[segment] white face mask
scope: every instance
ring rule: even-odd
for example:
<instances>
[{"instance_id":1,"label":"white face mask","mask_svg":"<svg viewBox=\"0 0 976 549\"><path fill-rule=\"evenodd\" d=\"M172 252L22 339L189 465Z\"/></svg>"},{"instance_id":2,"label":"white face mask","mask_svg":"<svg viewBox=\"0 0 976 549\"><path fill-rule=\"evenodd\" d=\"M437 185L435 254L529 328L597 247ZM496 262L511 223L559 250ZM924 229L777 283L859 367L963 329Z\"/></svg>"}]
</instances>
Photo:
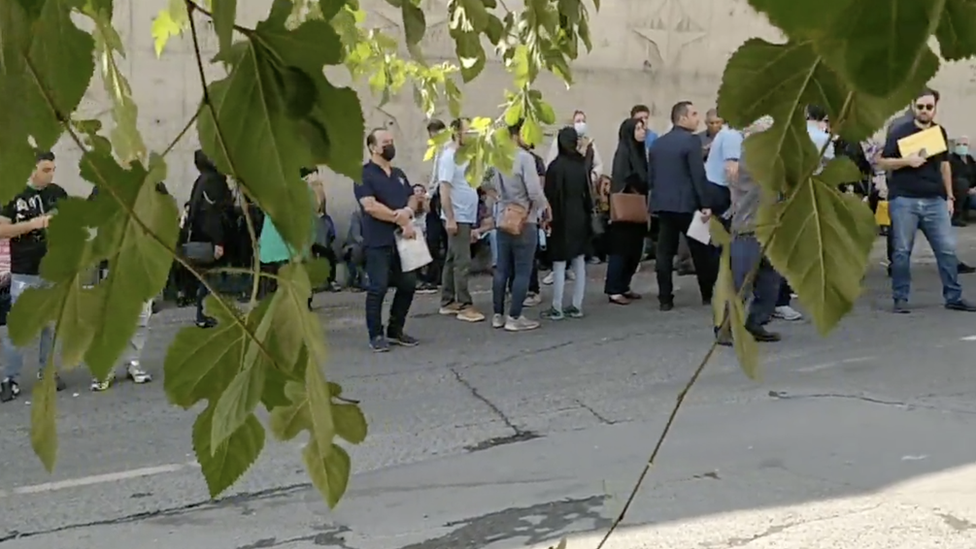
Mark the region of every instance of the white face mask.
<instances>
[{"instance_id":1,"label":"white face mask","mask_svg":"<svg viewBox=\"0 0 976 549\"><path fill-rule=\"evenodd\" d=\"M574 122L574 128L579 136L583 138L586 134L587 128L586 122Z\"/></svg>"}]
</instances>

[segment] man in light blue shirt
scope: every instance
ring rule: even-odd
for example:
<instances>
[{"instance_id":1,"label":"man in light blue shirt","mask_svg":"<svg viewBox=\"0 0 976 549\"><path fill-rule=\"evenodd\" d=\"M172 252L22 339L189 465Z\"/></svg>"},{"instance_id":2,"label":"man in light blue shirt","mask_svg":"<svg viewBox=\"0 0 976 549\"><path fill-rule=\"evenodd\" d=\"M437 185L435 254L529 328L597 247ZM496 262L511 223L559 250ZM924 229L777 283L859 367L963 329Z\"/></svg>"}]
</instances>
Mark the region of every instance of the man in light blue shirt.
<instances>
[{"instance_id":1,"label":"man in light blue shirt","mask_svg":"<svg viewBox=\"0 0 976 549\"><path fill-rule=\"evenodd\" d=\"M442 150L437 163L437 178L442 210L441 216L448 234L448 245L443 270L440 314L455 315L460 321L477 322L484 320L485 316L473 307L473 301L468 288L469 284L471 263L471 230L477 223L479 199L477 192L466 180L467 160L459 164L456 157L457 152L464 142L464 137L470 124L467 119L457 119L450 124L454 139Z\"/></svg>"},{"instance_id":2,"label":"man in light blue shirt","mask_svg":"<svg viewBox=\"0 0 976 549\"><path fill-rule=\"evenodd\" d=\"M742 152L743 136L739 131L723 125L719 131L715 134L711 141L709 153L705 161L705 170L708 181L718 189L714 189L717 195L722 197L721 201L717 203L723 206L722 211L728 210L731 205L731 200L729 190L730 179L737 177L739 161Z\"/></svg>"}]
</instances>

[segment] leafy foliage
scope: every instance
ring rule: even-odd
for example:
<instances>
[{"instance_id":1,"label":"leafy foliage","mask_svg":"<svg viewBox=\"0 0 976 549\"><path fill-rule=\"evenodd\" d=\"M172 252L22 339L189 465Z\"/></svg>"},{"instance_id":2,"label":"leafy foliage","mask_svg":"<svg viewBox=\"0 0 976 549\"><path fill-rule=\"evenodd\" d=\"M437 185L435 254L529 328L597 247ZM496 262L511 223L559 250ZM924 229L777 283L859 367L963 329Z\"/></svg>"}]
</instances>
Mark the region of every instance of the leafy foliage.
<instances>
[{"instance_id":1,"label":"leafy foliage","mask_svg":"<svg viewBox=\"0 0 976 549\"><path fill-rule=\"evenodd\" d=\"M430 64L421 50L430 17L416 0L387 0L403 16L402 38L368 26L358 0L276 0L266 18L251 29L237 24L238 0L169 0L149 28L159 57L170 40L183 39L198 48L204 22L211 22L220 50L213 60L198 58L201 106L186 128L196 127L202 148L270 218L294 250L306 250L311 238L311 197L298 175L300 166L318 164L357 180L365 128L359 93L331 81L324 69L343 65L356 83L368 87L382 106L395 95L409 91L424 114L463 115L461 86L480 77L492 51L513 78L498 113L477 113L459 156L470 161L468 181L479 185L488 168L510 169L514 146L506 127L522 120L521 139L536 145L557 116L534 85L546 70L572 84L572 62L592 46L588 5L581 0L527 0L517 12L495 0L450 0L445 13L457 60ZM11 337L22 344L53 323L64 364L85 364L96 378L107 376L132 334L143 304L157 294L176 255L177 209L174 200L155 189L166 177L165 159L185 130L161 153L149 152L137 128L139 109L118 62L126 53L113 23L113 0L6 1L0 8L0 99L19 108L0 110L0 201L10 200L31 174L34 148L51 149L64 133L83 151L81 176L103 190L95 200L65 200L48 229L49 248L40 270L48 285L24 292L11 311ZM837 159L818 174L821 154L809 140L802 110L811 103L826 108L835 134L855 142L874 133L934 75L941 62L928 43L934 35L944 58L954 60L976 55L976 8L967 0L830 1L748 0L788 37L782 45L751 38L728 61L719 95L719 111L735 127L744 127L763 116L772 116L773 126L746 139L747 167L764 189L758 235L771 262L792 284L823 334L835 327L857 298L875 232L866 206L836 191L853 167ZM333 507L348 487L351 459L346 446L360 443L368 436L365 415L321 369L328 356L319 319L304 306L321 268L298 253L277 275L278 291L242 309L214 295L205 304L218 325L210 329L183 328L166 355L163 386L172 404L188 409L207 401L192 428L192 443L211 494L216 496L235 483L260 456L268 428L276 440L292 440L307 432L302 458L316 487ZM733 332L738 356L747 375L758 377L756 345L744 328L745 305L735 290L726 249L716 292L716 321ZM57 450L54 375L34 387L31 442L46 469L53 469ZM103 85L112 102L110 130L103 136L101 121L71 119L91 85ZM93 287L84 287L88 271L107 260L110 275ZM207 63L221 63L227 76L211 83L203 78ZM713 234L721 244L733 237L715 223ZM91 32L76 27L75 13L91 20ZM428 157L448 136L432 138ZM258 419L260 406L270 413L266 424Z\"/></svg>"}]
</instances>

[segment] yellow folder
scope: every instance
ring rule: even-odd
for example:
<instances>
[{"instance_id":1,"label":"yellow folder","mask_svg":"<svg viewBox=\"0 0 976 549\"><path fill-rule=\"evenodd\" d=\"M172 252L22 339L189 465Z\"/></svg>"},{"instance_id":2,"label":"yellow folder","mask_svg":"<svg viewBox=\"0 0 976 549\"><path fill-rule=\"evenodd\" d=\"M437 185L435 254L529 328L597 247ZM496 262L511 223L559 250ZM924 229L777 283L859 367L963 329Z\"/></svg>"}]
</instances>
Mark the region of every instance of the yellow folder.
<instances>
[{"instance_id":1,"label":"yellow folder","mask_svg":"<svg viewBox=\"0 0 976 549\"><path fill-rule=\"evenodd\" d=\"M925 159L947 151L947 144L943 135L941 126L933 125L932 127L904 138L898 140L897 144L902 158L906 158L916 153L920 153Z\"/></svg>"},{"instance_id":2,"label":"yellow folder","mask_svg":"<svg viewBox=\"0 0 976 549\"><path fill-rule=\"evenodd\" d=\"M878 202L875 214L875 218L877 225L885 227L892 225L891 224L889 206L888 200L882 200Z\"/></svg>"}]
</instances>

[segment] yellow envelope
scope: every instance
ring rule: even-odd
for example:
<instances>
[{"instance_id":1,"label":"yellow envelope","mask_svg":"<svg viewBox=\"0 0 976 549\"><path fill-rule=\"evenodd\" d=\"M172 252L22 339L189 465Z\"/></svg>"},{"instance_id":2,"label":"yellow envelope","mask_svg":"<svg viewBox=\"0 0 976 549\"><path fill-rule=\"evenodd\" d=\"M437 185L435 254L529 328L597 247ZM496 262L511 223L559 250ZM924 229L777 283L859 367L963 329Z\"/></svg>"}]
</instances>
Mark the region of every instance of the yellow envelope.
<instances>
[{"instance_id":1,"label":"yellow envelope","mask_svg":"<svg viewBox=\"0 0 976 549\"><path fill-rule=\"evenodd\" d=\"M878 202L875 214L875 218L877 225L885 227L890 226L891 222L890 218L889 205L888 200L882 200Z\"/></svg>"},{"instance_id":2,"label":"yellow envelope","mask_svg":"<svg viewBox=\"0 0 976 549\"><path fill-rule=\"evenodd\" d=\"M916 153L922 153L923 157L928 158L947 151L947 144L943 135L941 126L933 125L932 127L904 138L898 140L897 144L902 158L906 158Z\"/></svg>"}]
</instances>

